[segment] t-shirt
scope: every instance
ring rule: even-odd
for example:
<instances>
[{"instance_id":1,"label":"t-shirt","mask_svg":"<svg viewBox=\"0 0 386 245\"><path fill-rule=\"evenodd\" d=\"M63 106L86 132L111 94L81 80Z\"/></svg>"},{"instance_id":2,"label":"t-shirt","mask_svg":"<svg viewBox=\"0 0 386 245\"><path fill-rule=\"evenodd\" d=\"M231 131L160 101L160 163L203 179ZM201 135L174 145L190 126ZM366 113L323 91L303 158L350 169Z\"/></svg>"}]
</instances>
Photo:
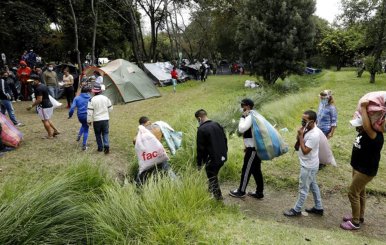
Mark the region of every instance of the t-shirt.
<instances>
[{"instance_id":1,"label":"t-shirt","mask_svg":"<svg viewBox=\"0 0 386 245\"><path fill-rule=\"evenodd\" d=\"M53 107L53 106L49 98L48 87L41 83L34 88L35 93L35 97L42 96L42 102L38 105L43 108L48 108Z\"/></svg>"},{"instance_id":2,"label":"t-shirt","mask_svg":"<svg viewBox=\"0 0 386 245\"><path fill-rule=\"evenodd\" d=\"M312 149L307 155L304 155L301 149L299 149L298 154L301 166L312 169L318 167L319 165L319 156L318 158L319 150L319 142L320 138L319 131L315 130L315 128L313 128L304 135L304 138L305 146Z\"/></svg>"},{"instance_id":3,"label":"t-shirt","mask_svg":"<svg viewBox=\"0 0 386 245\"><path fill-rule=\"evenodd\" d=\"M64 87L69 87L73 86L74 80L72 75L70 73L68 76L64 75L63 76Z\"/></svg>"},{"instance_id":4,"label":"t-shirt","mask_svg":"<svg viewBox=\"0 0 386 245\"><path fill-rule=\"evenodd\" d=\"M351 161L351 166L356 170L360 172L369 176L376 176L378 170L380 158L380 152L383 146L384 140L383 133L377 131L377 135L375 139L372 139L364 132L359 133L353 145Z\"/></svg>"}]
</instances>

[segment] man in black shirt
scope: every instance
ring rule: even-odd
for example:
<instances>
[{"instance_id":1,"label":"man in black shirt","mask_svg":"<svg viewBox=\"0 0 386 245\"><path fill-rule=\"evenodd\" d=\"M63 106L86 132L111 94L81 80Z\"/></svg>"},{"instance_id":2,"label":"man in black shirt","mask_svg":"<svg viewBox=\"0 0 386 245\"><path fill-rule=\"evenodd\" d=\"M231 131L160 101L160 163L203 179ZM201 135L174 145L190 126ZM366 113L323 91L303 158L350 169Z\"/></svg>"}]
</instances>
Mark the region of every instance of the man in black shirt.
<instances>
[{"instance_id":1,"label":"man in black shirt","mask_svg":"<svg viewBox=\"0 0 386 245\"><path fill-rule=\"evenodd\" d=\"M369 118L367 114L367 107L370 102L366 100L361 102L361 117L350 121L352 126L356 127L358 134L353 146L351 161L351 166L353 167L352 180L349 190L348 196L351 204L352 211L352 215L345 215L343 218L344 223L341 223L340 227L346 230L355 230L360 228L360 223L364 223L364 215L366 199L366 192L365 187L376 175L378 170L380 158L380 152L383 146L384 140L383 133L375 131L372 126Z\"/></svg>"},{"instance_id":2,"label":"man in black shirt","mask_svg":"<svg viewBox=\"0 0 386 245\"><path fill-rule=\"evenodd\" d=\"M209 183L209 190L213 195L215 199L219 200L223 199L217 176L220 169L223 166L227 159L227 153L228 149L227 144L227 139L224 130L222 126L216 122L209 120L207 116L207 112L201 108L194 114L199 123L197 134L197 164L199 169L201 169L204 163Z\"/></svg>"},{"instance_id":3,"label":"man in black shirt","mask_svg":"<svg viewBox=\"0 0 386 245\"><path fill-rule=\"evenodd\" d=\"M37 106L37 111L39 116L42 121L45 128L48 134L48 135L42 138L47 139L51 139L55 136L59 134L58 130L56 129L51 120L50 120L53 114L53 106L49 98L49 94L47 86L41 83L38 75L35 74L31 75L29 80L26 81L31 82L33 87L36 99L31 106L28 107L27 110L31 110L34 106Z\"/></svg>"}]
</instances>

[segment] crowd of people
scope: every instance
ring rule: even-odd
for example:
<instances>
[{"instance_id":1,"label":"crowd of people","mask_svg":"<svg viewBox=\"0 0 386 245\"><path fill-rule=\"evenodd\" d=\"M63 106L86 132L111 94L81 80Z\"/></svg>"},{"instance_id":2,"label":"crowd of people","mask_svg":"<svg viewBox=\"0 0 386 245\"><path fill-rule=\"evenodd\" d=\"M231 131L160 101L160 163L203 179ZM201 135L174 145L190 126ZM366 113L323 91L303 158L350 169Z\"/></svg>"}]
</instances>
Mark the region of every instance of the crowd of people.
<instances>
[{"instance_id":1,"label":"crowd of people","mask_svg":"<svg viewBox=\"0 0 386 245\"><path fill-rule=\"evenodd\" d=\"M295 149L297 150L300 166L298 198L292 209L284 211L284 215L290 217L300 216L309 192L312 192L314 199L314 207L304 209L306 212L318 215L324 215L322 199L317 181L317 173L322 167L319 162L319 142L320 134L317 128L329 139L333 137L336 130L338 117L331 90L324 90L319 94L320 100L318 111L307 110L303 113L297 135ZM1 72L0 89L1 113L7 114L15 126L23 126L16 118L12 103L20 98L25 100L33 100L27 110L35 108L47 134L44 139L53 139L60 133L52 121L53 111L53 105L52 98L57 98L58 78L54 68L54 64L49 64L44 72L31 61L27 56L21 62L16 74L8 69ZM352 211L350 215L344 215L341 227L346 230L354 230L359 229L364 220L366 198L365 187L377 174L380 158L380 152L384 143L383 133L375 130L367 114L368 100L360 101L361 118L351 121L358 133L352 150L351 163L353 169L352 180L348 195L351 205ZM113 106L109 98L103 95L103 78L98 70L94 72L95 80L91 86L86 80L82 80L76 98L74 88L74 79L66 67L63 77L63 85L67 100L68 118L71 119L76 109L78 119L81 125L76 140L82 140L82 149L87 150L89 127L92 123L96 140L98 152L110 153L109 130L109 119ZM161 121L152 124L148 117L144 116L139 119L139 131L133 142L136 149L140 167L136 180L138 185L142 185L152 173L162 170L173 179L177 178L169 163L167 154L161 143L162 137L166 140L173 154L179 146L178 142L181 136L166 123ZM197 166L199 170L205 169L208 180L208 190L216 200L222 200L223 196L218 179L219 171L228 159L228 147L227 138L223 127L218 123L209 119L208 114L204 109L200 109L194 115L198 123L196 143L197 147ZM262 161L258 155L254 138L252 134L253 125L252 112L254 108L254 102L246 97L240 104L242 111L238 126L238 132L242 134L244 146L244 156L239 187L230 191L229 196L236 198L243 198L247 195L253 198L264 199L264 181L261 165ZM256 184L255 191L247 192L247 188L251 174ZM15 86L15 79L21 82L22 88L20 97ZM178 75L174 68L171 74L173 80L178 80ZM0 152L10 150L0 142ZM147 166L141 168L141 162Z\"/></svg>"}]
</instances>

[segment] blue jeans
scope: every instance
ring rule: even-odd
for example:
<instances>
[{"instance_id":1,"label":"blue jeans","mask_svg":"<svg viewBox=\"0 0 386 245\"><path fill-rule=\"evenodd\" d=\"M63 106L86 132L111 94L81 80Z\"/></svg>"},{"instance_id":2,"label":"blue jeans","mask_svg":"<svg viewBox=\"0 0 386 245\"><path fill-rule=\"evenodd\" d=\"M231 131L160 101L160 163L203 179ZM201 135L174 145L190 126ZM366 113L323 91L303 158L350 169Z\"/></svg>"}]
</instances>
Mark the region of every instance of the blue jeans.
<instances>
[{"instance_id":1,"label":"blue jeans","mask_svg":"<svg viewBox=\"0 0 386 245\"><path fill-rule=\"evenodd\" d=\"M7 111L10 119L13 123L14 124L16 125L18 122L14 113L14 108L13 110L12 102L9 100L1 100L1 113L5 115L6 111Z\"/></svg>"},{"instance_id":2,"label":"blue jeans","mask_svg":"<svg viewBox=\"0 0 386 245\"><path fill-rule=\"evenodd\" d=\"M47 86L49 94L54 98L57 99L58 90L57 86Z\"/></svg>"},{"instance_id":3,"label":"blue jeans","mask_svg":"<svg viewBox=\"0 0 386 245\"><path fill-rule=\"evenodd\" d=\"M323 209L322 203L321 196L318 184L316 182L316 175L318 171L318 167L313 169L309 169L302 166L300 171L299 182L299 194L298 199L294 207L295 212L300 212L302 209L310 189L313 195L314 200L315 204L314 208L319 209Z\"/></svg>"},{"instance_id":4,"label":"blue jeans","mask_svg":"<svg viewBox=\"0 0 386 245\"><path fill-rule=\"evenodd\" d=\"M104 120L100 121L94 121L93 124L96 140L98 147L98 151L102 151L104 149L109 149L109 120Z\"/></svg>"},{"instance_id":5,"label":"blue jeans","mask_svg":"<svg viewBox=\"0 0 386 245\"><path fill-rule=\"evenodd\" d=\"M80 115L79 114L78 119L81 124L81 126L78 135L81 136L83 135L83 146L86 146L88 138L89 128L89 126L87 122L87 115Z\"/></svg>"}]
</instances>

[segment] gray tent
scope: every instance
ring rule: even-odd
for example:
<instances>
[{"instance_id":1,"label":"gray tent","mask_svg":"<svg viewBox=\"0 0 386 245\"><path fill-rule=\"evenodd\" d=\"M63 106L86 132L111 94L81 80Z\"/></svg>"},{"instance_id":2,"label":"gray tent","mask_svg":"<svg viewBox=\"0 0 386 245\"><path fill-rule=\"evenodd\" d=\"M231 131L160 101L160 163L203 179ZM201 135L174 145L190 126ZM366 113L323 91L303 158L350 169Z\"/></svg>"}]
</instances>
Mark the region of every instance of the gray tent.
<instances>
[{"instance_id":1,"label":"gray tent","mask_svg":"<svg viewBox=\"0 0 386 245\"><path fill-rule=\"evenodd\" d=\"M150 77L158 84L166 85L167 84L171 84L171 72L173 68L173 65L169 62L158 62L154 63L146 63L144 64L145 68L145 70ZM181 83L182 82L186 81L189 77L187 76L185 72L177 68L176 70L178 74L178 79Z\"/></svg>"},{"instance_id":2,"label":"gray tent","mask_svg":"<svg viewBox=\"0 0 386 245\"><path fill-rule=\"evenodd\" d=\"M122 103L126 103L139 100L147 99L153 97L158 97L162 95L160 93L153 83L153 82L138 66L123 59L118 59L108 63L106 66L100 68L96 67L89 67L85 72L86 76L92 76L94 71L99 71L103 77L103 83L107 89L102 93L105 95L111 100L113 104Z\"/></svg>"}]
</instances>

